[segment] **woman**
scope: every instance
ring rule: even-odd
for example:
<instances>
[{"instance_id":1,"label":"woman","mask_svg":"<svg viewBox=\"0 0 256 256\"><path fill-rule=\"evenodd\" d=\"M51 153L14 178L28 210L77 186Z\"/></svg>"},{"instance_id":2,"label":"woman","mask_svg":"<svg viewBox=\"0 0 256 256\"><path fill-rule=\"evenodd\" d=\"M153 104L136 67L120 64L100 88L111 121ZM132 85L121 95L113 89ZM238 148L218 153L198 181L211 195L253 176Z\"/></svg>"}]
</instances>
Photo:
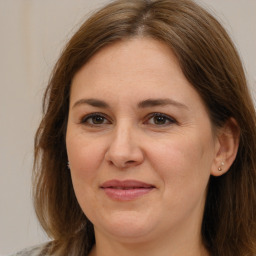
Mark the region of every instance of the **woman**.
<instances>
[{"instance_id":1,"label":"woman","mask_svg":"<svg viewBox=\"0 0 256 256\"><path fill-rule=\"evenodd\" d=\"M37 215L43 227L53 241L46 245L23 252L19 255L104 255L226 255L255 255L255 156L256 151L255 110L247 88L246 81L240 59L228 35L219 23L206 11L189 0L158 0L154 1L138 0L126 1L121 0L113 2L96 13L84 23L68 43L56 65L44 97L44 116L35 138L34 199Z\"/></svg>"}]
</instances>

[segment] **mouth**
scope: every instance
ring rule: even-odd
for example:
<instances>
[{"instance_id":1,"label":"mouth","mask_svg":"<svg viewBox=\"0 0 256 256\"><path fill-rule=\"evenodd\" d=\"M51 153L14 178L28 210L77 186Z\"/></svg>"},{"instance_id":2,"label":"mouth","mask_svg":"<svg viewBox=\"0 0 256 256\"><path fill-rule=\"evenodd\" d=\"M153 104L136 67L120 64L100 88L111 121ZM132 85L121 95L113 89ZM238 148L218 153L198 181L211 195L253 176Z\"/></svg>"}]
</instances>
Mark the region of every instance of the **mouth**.
<instances>
[{"instance_id":1,"label":"mouth","mask_svg":"<svg viewBox=\"0 0 256 256\"><path fill-rule=\"evenodd\" d=\"M122 181L116 180L109 180L111 181L104 182L100 187L105 193L108 197L114 200L123 201L127 201L134 200L142 196L147 194L152 191L155 187L154 185L134 180L126 180Z\"/></svg>"}]
</instances>

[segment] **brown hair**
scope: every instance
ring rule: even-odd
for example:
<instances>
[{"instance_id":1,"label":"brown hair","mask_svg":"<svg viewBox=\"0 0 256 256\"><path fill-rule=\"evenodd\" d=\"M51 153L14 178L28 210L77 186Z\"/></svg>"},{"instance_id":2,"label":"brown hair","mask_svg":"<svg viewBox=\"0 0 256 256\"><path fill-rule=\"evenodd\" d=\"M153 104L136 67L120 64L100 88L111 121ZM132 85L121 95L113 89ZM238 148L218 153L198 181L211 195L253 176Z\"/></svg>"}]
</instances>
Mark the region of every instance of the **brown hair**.
<instances>
[{"instance_id":1,"label":"brown hair","mask_svg":"<svg viewBox=\"0 0 256 256\"><path fill-rule=\"evenodd\" d=\"M253 256L256 252L255 201L256 153L255 110L249 94L242 65L236 50L226 32L216 19L206 11L190 0L119 0L111 3L96 13L84 23L67 44L54 69L44 97L43 108L44 115L35 138L34 193L34 201L37 214L42 226L53 240L52 247L57 255L86 255L94 244L94 233L92 225L80 208L77 201L73 190L70 173L67 169L67 156L65 142L65 137L69 105L69 97L71 81L75 73L101 48L118 40L134 37L148 37L165 42L176 55L185 76L201 96L207 106L213 125L220 128L231 116L236 120L240 129L240 142L237 156L228 173L219 177L210 177L205 209L202 226L202 235L204 243L211 255L226 256Z\"/></svg>"}]
</instances>

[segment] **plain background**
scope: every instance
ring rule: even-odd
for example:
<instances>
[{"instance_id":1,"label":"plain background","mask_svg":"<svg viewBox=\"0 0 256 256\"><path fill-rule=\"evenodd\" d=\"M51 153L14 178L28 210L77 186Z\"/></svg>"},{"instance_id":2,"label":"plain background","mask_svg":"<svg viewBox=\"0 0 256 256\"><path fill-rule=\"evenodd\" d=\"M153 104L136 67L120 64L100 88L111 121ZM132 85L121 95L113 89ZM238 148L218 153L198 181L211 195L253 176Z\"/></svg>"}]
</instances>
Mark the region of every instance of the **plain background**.
<instances>
[{"instance_id":1,"label":"plain background","mask_svg":"<svg viewBox=\"0 0 256 256\"><path fill-rule=\"evenodd\" d=\"M110 1L104 0L0 0L0 89L0 208L0 255L6 255L22 248L46 241L47 237L41 229L35 217L32 205L31 192L31 173L33 158L33 138L41 116L41 99L51 70L63 47L72 34L92 11ZM256 84L256 0L196 0L209 9L223 24L230 34L241 55L246 71L250 87L255 96Z\"/></svg>"}]
</instances>

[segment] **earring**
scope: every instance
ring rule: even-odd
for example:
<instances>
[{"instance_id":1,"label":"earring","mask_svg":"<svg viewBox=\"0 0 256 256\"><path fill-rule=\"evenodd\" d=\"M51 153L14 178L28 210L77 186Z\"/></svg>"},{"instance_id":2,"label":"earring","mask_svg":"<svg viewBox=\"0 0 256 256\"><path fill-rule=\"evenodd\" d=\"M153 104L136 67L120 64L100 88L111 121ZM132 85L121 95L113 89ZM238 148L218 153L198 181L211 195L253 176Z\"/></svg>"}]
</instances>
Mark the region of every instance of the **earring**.
<instances>
[{"instance_id":1,"label":"earring","mask_svg":"<svg viewBox=\"0 0 256 256\"><path fill-rule=\"evenodd\" d=\"M67 168L70 169L69 160L67 163Z\"/></svg>"},{"instance_id":2,"label":"earring","mask_svg":"<svg viewBox=\"0 0 256 256\"><path fill-rule=\"evenodd\" d=\"M222 171L222 167L224 166L224 162L222 160L221 164L222 165L218 167L218 171Z\"/></svg>"}]
</instances>

